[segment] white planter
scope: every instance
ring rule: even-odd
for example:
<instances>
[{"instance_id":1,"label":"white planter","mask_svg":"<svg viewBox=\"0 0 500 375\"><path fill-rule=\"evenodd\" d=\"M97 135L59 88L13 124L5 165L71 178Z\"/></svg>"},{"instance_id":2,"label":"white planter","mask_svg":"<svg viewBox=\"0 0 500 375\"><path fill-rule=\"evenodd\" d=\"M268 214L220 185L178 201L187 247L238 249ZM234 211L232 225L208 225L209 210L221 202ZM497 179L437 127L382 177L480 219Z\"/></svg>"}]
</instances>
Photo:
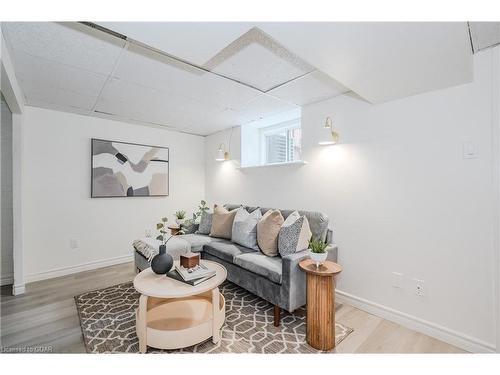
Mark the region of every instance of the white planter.
<instances>
[{"instance_id":1,"label":"white planter","mask_svg":"<svg viewBox=\"0 0 500 375\"><path fill-rule=\"evenodd\" d=\"M328 253L327 252L321 253L315 253L311 251L309 251L309 255L312 260L316 263L316 267L319 268L319 267L327 258Z\"/></svg>"},{"instance_id":2,"label":"white planter","mask_svg":"<svg viewBox=\"0 0 500 375\"><path fill-rule=\"evenodd\" d=\"M185 219L176 219L176 222L179 226L184 223Z\"/></svg>"}]
</instances>

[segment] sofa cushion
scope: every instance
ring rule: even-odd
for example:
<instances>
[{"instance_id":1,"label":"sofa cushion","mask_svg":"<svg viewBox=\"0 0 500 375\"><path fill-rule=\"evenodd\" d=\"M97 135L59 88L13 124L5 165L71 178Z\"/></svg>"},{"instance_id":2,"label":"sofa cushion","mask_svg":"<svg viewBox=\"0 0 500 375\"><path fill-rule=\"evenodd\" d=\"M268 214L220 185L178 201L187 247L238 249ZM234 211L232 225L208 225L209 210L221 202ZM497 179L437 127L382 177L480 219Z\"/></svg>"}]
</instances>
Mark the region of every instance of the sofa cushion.
<instances>
[{"instance_id":1,"label":"sofa cushion","mask_svg":"<svg viewBox=\"0 0 500 375\"><path fill-rule=\"evenodd\" d=\"M229 211L223 207L215 205L212 220L212 226L210 232L210 236L215 237L227 239L231 239L233 222L236 214L238 210Z\"/></svg>"},{"instance_id":2,"label":"sofa cushion","mask_svg":"<svg viewBox=\"0 0 500 375\"><path fill-rule=\"evenodd\" d=\"M191 252L198 252L202 251L204 245L208 244L208 243L221 240L222 239L213 238L207 235L199 234L188 234L184 235L178 236L184 239L190 244L191 248Z\"/></svg>"},{"instance_id":3,"label":"sofa cushion","mask_svg":"<svg viewBox=\"0 0 500 375\"><path fill-rule=\"evenodd\" d=\"M214 256L226 261L232 263L235 256L243 254L247 252L255 252L254 250L238 245L226 240L219 239L206 244L203 247L203 251Z\"/></svg>"},{"instance_id":4,"label":"sofa cushion","mask_svg":"<svg viewBox=\"0 0 500 375\"><path fill-rule=\"evenodd\" d=\"M257 251L260 251L257 243L257 224L262 216L260 210L256 210L249 214L246 209L240 206L237 210L234 220L232 230L232 234L231 241L235 243Z\"/></svg>"},{"instance_id":5,"label":"sofa cushion","mask_svg":"<svg viewBox=\"0 0 500 375\"><path fill-rule=\"evenodd\" d=\"M278 240L278 248L279 252L282 257L307 249L312 235L307 218L301 215L296 211L288 216L284 222L279 233Z\"/></svg>"},{"instance_id":6,"label":"sofa cushion","mask_svg":"<svg viewBox=\"0 0 500 375\"><path fill-rule=\"evenodd\" d=\"M200 218L200 223L197 231L196 232L197 234L201 234L208 235L210 232L212 224L212 219L213 213L203 212Z\"/></svg>"},{"instance_id":7,"label":"sofa cushion","mask_svg":"<svg viewBox=\"0 0 500 375\"><path fill-rule=\"evenodd\" d=\"M235 256L233 263L249 271L265 277L275 283L281 284L282 278L282 259L279 257L270 257L258 252L252 252Z\"/></svg>"},{"instance_id":8,"label":"sofa cushion","mask_svg":"<svg viewBox=\"0 0 500 375\"><path fill-rule=\"evenodd\" d=\"M260 220L257 225L257 239L258 245L261 250L265 255L270 256L278 256L278 236L282 223L283 225L284 220L279 210L269 210L264 214Z\"/></svg>"}]
</instances>

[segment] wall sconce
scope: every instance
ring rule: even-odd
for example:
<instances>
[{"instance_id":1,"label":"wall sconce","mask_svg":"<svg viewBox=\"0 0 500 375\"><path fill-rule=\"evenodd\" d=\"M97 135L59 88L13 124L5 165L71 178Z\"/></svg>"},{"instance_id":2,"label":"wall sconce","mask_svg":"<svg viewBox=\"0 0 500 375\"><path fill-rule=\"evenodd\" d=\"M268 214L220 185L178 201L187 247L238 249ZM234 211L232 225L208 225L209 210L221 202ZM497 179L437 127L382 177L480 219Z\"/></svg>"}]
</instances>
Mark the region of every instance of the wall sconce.
<instances>
[{"instance_id":1,"label":"wall sconce","mask_svg":"<svg viewBox=\"0 0 500 375\"><path fill-rule=\"evenodd\" d=\"M333 123L331 118L327 117L325 121L324 128L324 129L328 129L330 134L328 140L319 142L319 145L334 145L338 143L339 141L339 135L333 128Z\"/></svg>"},{"instance_id":2,"label":"wall sconce","mask_svg":"<svg viewBox=\"0 0 500 375\"><path fill-rule=\"evenodd\" d=\"M225 147L224 143L221 143L219 146L217 153L216 159L214 160L219 161L225 161L229 160L229 152L225 151Z\"/></svg>"},{"instance_id":3,"label":"wall sconce","mask_svg":"<svg viewBox=\"0 0 500 375\"><path fill-rule=\"evenodd\" d=\"M232 136L234 128L235 127L232 127L230 133L227 152L225 147L225 143L220 143L215 160L218 161L227 161L229 160L231 145Z\"/></svg>"}]
</instances>

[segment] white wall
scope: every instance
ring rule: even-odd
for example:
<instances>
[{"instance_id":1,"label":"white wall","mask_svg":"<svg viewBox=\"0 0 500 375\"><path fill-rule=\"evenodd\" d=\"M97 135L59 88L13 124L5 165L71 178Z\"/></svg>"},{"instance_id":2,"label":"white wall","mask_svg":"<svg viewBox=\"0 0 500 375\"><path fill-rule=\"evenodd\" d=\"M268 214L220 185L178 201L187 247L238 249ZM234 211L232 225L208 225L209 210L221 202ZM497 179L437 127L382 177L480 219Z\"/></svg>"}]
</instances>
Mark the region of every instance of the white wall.
<instances>
[{"instance_id":1,"label":"white wall","mask_svg":"<svg viewBox=\"0 0 500 375\"><path fill-rule=\"evenodd\" d=\"M0 281L1 285L13 284L13 211L12 188L12 114L9 108L5 102L1 99L1 127L0 131L1 137L0 147L1 149L0 184L1 188L0 205L0 245L1 251L0 274Z\"/></svg>"},{"instance_id":2,"label":"white wall","mask_svg":"<svg viewBox=\"0 0 500 375\"><path fill-rule=\"evenodd\" d=\"M228 140L228 132L217 133L206 139L206 190L209 203L227 202L324 211L330 217L335 241L339 247L339 262L345 267L337 286L339 292L347 301L470 350L490 351L495 349L494 238L497 229L493 224L494 207L492 136L492 53L490 49L475 56L475 79L473 83L377 105L372 105L346 95L305 107L302 112L303 154L308 164L302 166L266 167L239 170L234 162L216 163L214 158L218 143ZM326 135L323 126L326 116L331 116L340 134L342 144L328 147L316 146ZM478 158L462 159L462 143L474 142L478 149ZM397 289L391 286L391 276L394 271L405 274L405 288ZM413 278L425 280L426 297L415 296ZM233 143L232 148L234 158L240 145Z\"/></svg>"},{"instance_id":3,"label":"white wall","mask_svg":"<svg viewBox=\"0 0 500 375\"><path fill-rule=\"evenodd\" d=\"M132 240L143 237L146 229L154 231L156 222L164 215L174 222L173 213L180 208L191 212L204 197L205 187L204 152L204 137L126 123L25 106L24 118L23 158L24 186L23 192L24 268L27 281L31 281L132 259ZM90 153L90 138L97 138L170 147L170 166L169 173L170 195L166 197L104 198L90 199L91 166ZM76 239L79 249L70 249L70 239Z\"/></svg>"}]
</instances>

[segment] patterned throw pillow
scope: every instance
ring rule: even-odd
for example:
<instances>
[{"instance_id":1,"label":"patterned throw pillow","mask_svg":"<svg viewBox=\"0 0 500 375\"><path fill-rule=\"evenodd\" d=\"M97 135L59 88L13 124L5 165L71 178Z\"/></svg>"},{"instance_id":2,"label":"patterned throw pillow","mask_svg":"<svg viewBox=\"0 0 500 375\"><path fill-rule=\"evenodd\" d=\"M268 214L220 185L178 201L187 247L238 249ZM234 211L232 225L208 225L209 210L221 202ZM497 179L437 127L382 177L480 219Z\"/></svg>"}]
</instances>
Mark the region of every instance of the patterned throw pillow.
<instances>
[{"instance_id":1,"label":"patterned throw pillow","mask_svg":"<svg viewBox=\"0 0 500 375\"><path fill-rule=\"evenodd\" d=\"M237 211L236 209L231 211L229 211L223 207L215 205L212 220L212 224L211 229L209 234L211 237L215 237L227 239L231 240L233 222Z\"/></svg>"},{"instance_id":2,"label":"patterned throw pillow","mask_svg":"<svg viewBox=\"0 0 500 375\"><path fill-rule=\"evenodd\" d=\"M197 235L198 234L203 234L208 235L210 232L212 224L212 219L213 215L214 214L205 212L201 215L200 222L197 232L196 230Z\"/></svg>"},{"instance_id":3,"label":"patterned throw pillow","mask_svg":"<svg viewBox=\"0 0 500 375\"><path fill-rule=\"evenodd\" d=\"M197 224L191 221L186 221L180 225L181 231L182 229L183 234L191 234L197 232L199 227L199 224Z\"/></svg>"},{"instance_id":4,"label":"patterned throw pillow","mask_svg":"<svg viewBox=\"0 0 500 375\"><path fill-rule=\"evenodd\" d=\"M287 217L280 230L278 238L278 248L279 252L282 257L307 249L309 241L312 235L307 218L305 216L301 216L297 211L295 211Z\"/></svg>"},{"instance_id":5,"label":"patterned throw pillow","mask_svg":"<svg viewBox=\"0 0 500 375\"><path fill-rule=\"evenodd\" d=\"M262 216L260 210L255 210L250 214L244 207L237 209L236 215L234 219L232 230L232 234L231 241L238 244L258 251L259 249L257 242L257 224Z\"/></svg>"},{"instance_id":6,"label":"patterned throw pillow","mask_svg":"<svg viewBox=\"0 0 500 375\"><path fill-rule=\"evenodd\" d=\"M258 245L261 250L265 255L270 256L278 256L278 236L281 227L284 221L284 218L279 210L269 210L264 214L260 220L257 225L257 237Z\"/></svg>"}]
</instances>

